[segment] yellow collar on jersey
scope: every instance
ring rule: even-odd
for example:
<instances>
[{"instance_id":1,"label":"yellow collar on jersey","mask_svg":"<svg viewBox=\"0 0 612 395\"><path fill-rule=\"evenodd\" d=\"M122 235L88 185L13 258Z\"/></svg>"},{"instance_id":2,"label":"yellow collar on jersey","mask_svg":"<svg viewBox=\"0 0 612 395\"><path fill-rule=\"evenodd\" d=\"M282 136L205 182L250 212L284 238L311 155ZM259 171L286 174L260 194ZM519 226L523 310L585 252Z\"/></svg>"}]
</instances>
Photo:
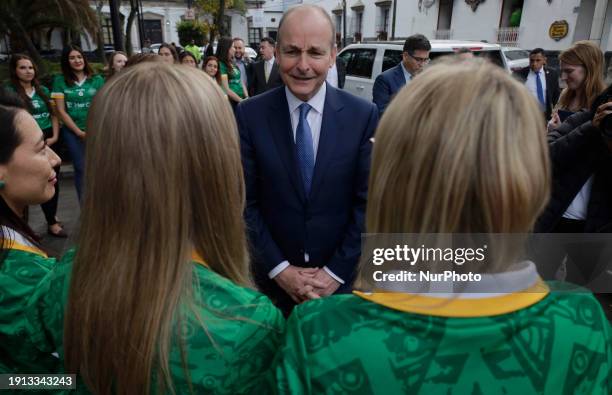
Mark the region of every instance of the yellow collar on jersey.
<instances>
[{"instance_id":1,"label":"yellow collar on jersey","mask_svg":"<svg viewBox=\"0 0 612 395\"><path fill-rule=\"evenodd\" d=\"M549 293L551 289L539 278L534 285L521 291L489 297L469 298L462 298L458 293L456 298L448 298L396 292L382 292L366 293L358 291L352 291L355 295L374 303L396 310L406 312L432 316L449 317L480 317L500 315L510 313L533 305L545 298Z\"/></svg>"}]
</instances>

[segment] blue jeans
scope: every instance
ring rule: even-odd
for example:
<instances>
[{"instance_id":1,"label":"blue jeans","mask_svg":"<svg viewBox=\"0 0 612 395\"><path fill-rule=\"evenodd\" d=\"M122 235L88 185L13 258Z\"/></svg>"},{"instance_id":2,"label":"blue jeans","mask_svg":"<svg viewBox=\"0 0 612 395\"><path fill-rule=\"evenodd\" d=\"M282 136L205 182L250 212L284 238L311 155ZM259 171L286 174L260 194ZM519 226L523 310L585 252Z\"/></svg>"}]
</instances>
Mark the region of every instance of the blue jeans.
<instances>
[{"instance_id":1,"label":"blue jeans","mask_svg":"<svg viewBox=\"0 0 612 395\"><path fill-rule=\"evenodd\" d=\"M79 202L81 201L82 193L83 173L84 167L85 145L83 140L66 127L62 127L62 136L70 154L72 160L74 171L74 180Z\"/></svg>"}]
</instances>

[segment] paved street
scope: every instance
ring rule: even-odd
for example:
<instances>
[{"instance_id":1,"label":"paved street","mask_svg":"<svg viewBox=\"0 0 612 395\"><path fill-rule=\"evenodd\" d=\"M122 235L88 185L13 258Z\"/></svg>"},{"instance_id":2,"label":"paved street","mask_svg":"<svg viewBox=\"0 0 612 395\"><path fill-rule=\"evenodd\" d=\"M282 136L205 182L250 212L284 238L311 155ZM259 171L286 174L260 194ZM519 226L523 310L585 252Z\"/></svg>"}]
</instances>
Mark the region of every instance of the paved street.
<instances>
[{"instance_id":1,"label":"paved street","mask_svg":"<svg viewBox=\"0 0 612 395\"><path fill-rule=\"evenodd\" d=\"M39 205L30 207L30 215L29 224L35 232L43 237L42 242L43 246L56 255L61 256L68 249L75 244L77 234L80 209L72 176L69 171L68 175L62 174L60 181L60 193L57 216L64 225L65 229L69 235L68 239L64 239L53 237L47 234L47 225L42 211Z\"/></svg>"}]
</instances>

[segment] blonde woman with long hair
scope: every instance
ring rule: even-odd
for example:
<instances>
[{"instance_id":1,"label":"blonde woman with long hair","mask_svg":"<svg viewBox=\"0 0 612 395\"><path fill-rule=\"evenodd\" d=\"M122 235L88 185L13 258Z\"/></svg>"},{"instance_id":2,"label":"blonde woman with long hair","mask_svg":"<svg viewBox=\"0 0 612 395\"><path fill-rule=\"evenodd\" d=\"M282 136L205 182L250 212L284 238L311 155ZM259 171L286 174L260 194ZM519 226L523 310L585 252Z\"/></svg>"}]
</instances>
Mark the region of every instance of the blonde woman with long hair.
<instances>
[{"instance_id":1,"label":"blonde woman with long hair","mask_svg":"<svg viewBox=\"0 0 612 395\"><path fill-rule=\"evenodd\" d=\"M602 51L593 41L577 41L569 48L559 54L561 80L565 82L566 86L561 93L559 100L553 111L553 116L549 123L549 131L558 128L567 117L579 111L588 111L596 98L605 89L604 74L604 57Z\"/></svg>"},{"instance_id":2,"label":"blonde woman with long hair","mask_svg":"<svg viewBox=\"0 0 612 395\"><path fill-rule=\"evenodd\" d=\"M267 298L251 289L243 216L245 193L236 125L230 108L217 84L197 69L178 67L157 62L146 62L127 69L110 80L96 97L90 111L87 145L87 187L77 248L66 255L40 291L37 303L31 314L33 337L41 350L58 350L68 372L78 374L87 389L96 394L138 394L159 393L238 394L252 391L263 371L268 368L284 325L283 317Z\"/></svg>"},{"instance_id":3,"label":"blonde woman with long hair","mask_svg":"<svg viewBox=\"0 0 612 395\"><path fill-rule=\"evenodd\" d=\"M608 394L610 389L606 378L610 370L610 328L597 301L589 294L566 294L551 292L538 274L533 263L492 258L494 268L471 263L470 269L483 278L454 289L453 293L421 293L406 282L391 292L389 282L373 282L373 260L363 259L357 276L362 292L328 297L297 305L288 321L284 345L276 361L274 379L269 382L282 394L318 394L333 388L336 393L367 394L543 394L556 395L578 388L589 394ZM500 68L478 59L462 61L447 60L426 70L398 94L385 113L376 134L370 178L366 224L368 233L387 235L402 233L425 234L528 233L548 198L550 178L545 137L539 132L543 114L528 91ZM427 287L450 285L446 283L424 282ZM581 311L589 317L589 325L584 324Z\"/></svg>"}]
</instances>

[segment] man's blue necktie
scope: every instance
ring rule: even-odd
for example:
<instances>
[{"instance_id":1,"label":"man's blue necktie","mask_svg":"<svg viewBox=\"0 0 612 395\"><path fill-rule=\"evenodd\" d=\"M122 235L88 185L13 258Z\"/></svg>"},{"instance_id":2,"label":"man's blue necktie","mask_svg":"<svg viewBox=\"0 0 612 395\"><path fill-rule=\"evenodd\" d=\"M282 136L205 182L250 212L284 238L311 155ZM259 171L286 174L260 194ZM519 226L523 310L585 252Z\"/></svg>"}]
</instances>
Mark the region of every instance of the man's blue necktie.
<instances>
[{"instance_id":1,"label":"man's blue necktie","mask_svg":"<svg viewBox=\"0 0 612 395\"><path fill-rule=\"evenodd\" d=\"M540 77L541 71L537 71L539 72L536 72L536 86L538 99L541 104L545 109L546 105L546 104L544 96L542 82Z\"/></svg>"},{"instance_id":2,"label":"man's blue necktie","mask_svg":"<svg viewBox=\"0 0 612 395\"><path fill-rule=\"evenodd\" d=\"M304 184L304 188L307 196L309 195L312 180L315 161L313 145L313 139L311 130L307 120L307 116L312 107L308 103L304 103L299 106L300 114L299 121L296 132L296 139L295 139L297 155Z\"/></svg>"}]
</instances>

